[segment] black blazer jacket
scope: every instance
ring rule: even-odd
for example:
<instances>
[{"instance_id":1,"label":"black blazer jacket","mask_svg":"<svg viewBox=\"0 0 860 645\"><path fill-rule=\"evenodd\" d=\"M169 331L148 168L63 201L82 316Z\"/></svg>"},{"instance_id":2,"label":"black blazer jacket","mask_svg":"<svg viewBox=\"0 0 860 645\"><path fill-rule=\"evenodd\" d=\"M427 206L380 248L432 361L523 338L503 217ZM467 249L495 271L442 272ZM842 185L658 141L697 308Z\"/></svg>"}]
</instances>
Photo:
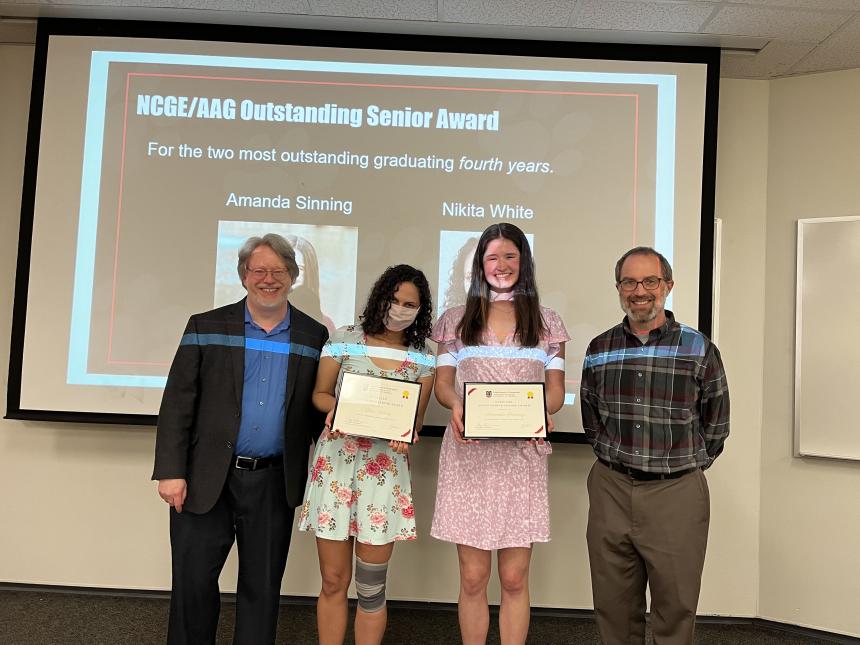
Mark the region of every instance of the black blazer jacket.
<instances>
[{"instance_id":1,"label":"black blazer jacket","mask_svg":"<svg viewBox=\"0 0 860 645\"><path fill-rule=\"evenodd\" d=\"M237 303L190 317L170 370L159 413L155 453L154 480L179 478L187 480L187 495L184 508L193 513L205 513L212 508L220 495L233 461L234 449L240 426L244 377L244 319L245 299ZM329 336L326 328L291 305L290 339L284 436L284 471L287 502L291 508L301 505L307 473L309 447L322 431L325 416L313 407L311 400L321 348Z\"/></svg>"}]
</instances>

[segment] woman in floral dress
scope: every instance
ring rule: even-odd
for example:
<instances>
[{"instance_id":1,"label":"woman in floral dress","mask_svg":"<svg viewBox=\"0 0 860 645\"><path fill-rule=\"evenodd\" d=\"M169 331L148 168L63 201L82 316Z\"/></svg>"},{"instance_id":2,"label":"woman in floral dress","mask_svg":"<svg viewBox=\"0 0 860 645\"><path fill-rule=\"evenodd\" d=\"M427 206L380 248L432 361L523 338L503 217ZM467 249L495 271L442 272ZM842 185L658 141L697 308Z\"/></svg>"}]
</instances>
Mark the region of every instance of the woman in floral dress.
<instances>
[{"instance_id":1,"label":"woman in floral dress","mask_svg":"<svg viewBox=\"0 0 860 645\"><path fill-rule=\"evenodd\" d=\"M324 432L316 446L299 521L299 530L315 533L323 586L316 607L320 644L343 643L347 621L347 591L352 573L353 549L356 557L355 578L360 601L355 620L356 643L381 643L387 620L384 591L387 567L395 541L416 539L407 443L339 434L330 429L334 406L344 371L420 382L422 387L415 430L417 434L432 390L436 358L425 342L431 330L432 306L428 282L422 272L406 264L388 268L372 287L360 324L336 330L323 348L313 398L314 406L328 414Z\"/></svg>"},{"instance_id":2,"label":"woman in floral dress","mask_svg":"<svg viewBox=\"0 0 860 645\"><path fill-rule=\"evenodd\" d=\"M545 382L547 413L554 414L564 403L564 343L570 339L558 314L539 304L531 252L525 235L514 225L503 223L487 228L479 240L472 266L472 278L466 304L444 312L431 337L438 342L436 396L440 403L453 411L441 447L436 503L430 535L457 544L460 570L459 616L463 643L485 643L489 622L487 587L490 575L492 551L496 549L501 587L500 630L502 644L525 643L530 615L528 577L532 544L549 541L548 458L551 448L548 442L504 439L472 441L463 438L463 382Z\"/></svg>"}]
</instances>

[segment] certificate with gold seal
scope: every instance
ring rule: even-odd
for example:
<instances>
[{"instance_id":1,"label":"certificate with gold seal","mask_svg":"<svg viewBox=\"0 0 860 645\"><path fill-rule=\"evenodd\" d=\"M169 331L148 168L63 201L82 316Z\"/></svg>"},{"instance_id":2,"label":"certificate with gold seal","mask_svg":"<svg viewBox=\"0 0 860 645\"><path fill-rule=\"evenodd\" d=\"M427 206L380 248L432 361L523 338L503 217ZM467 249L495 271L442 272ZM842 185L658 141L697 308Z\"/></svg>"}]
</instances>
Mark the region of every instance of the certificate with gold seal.
<instances>
[{"instance_id":1,"label":"certificate with gold seal","mask_svg":"<svg viewBox=\"0 0 860 645\"><path fill-rule=\"evenodd\" d=\"M412 443L422 385L420 383L385 377L343 372L331 428L335 431L346 434Z\"/></svg>"},{"instance_id":2,"label":"certificate with gold seal","mask_svg":"<svg viewBox=\"0 0 860 645\"><path fill-rule=\"evenodd\" d=\"M465 382L464 387L464 437L473 439L486 438L503 438L522 439L545 438L547 425L544 383L503 383Z\"/></svg>"}]
</instances>

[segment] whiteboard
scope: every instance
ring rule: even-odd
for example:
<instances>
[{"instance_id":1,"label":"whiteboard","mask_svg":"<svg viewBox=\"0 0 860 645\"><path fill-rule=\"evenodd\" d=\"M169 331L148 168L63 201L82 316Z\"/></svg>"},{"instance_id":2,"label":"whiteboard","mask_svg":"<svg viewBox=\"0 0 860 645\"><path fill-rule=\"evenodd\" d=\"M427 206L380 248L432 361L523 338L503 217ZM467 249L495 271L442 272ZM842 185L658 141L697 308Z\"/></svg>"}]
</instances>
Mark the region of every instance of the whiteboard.
<instances>
[{"instance_id":1,"label":"whiteboard","mask_svg":"<svg viewBox=\"0 0 860 645\"><path fill-rule=\"evenodd\" d=\"M841 459L860 460L860 429L858 425L857 405L860 400L860 337L860 216L798 220L796 296L795 395L794 450L796 456L814 456Z\"/></svg>"}]
</instances>

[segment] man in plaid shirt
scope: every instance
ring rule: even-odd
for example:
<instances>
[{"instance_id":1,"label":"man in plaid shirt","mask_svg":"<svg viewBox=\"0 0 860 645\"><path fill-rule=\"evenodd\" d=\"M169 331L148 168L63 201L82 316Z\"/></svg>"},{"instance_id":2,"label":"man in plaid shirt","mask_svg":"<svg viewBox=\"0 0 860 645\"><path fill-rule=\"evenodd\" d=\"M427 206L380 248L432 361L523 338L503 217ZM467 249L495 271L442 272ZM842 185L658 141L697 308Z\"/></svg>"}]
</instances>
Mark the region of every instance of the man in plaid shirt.
<instances>
[{"instance_id":1,"label":"man in plaid shirt","mask_svg":"<svg viewBox=\"0 0 860 645\"><path fill-rule=\"evenodd\" d=\"M623 321L591 341L584 362L581 390L583 426L597 457L588 478L589 512L587 535L596 618L604 645L645 643L646 583L651 590L651 625L655 642L663 645L692 643L709 523L709 494L704 472L721 452L729 430L729 396L723 367L718 348L700 332L677 322L671 312L664 309L666 298L673 286L671 267L666 258L650 247L637 247L624 254L615 266L615 278L621 306L626 315Z\"/></svg>"}]
</instances>

